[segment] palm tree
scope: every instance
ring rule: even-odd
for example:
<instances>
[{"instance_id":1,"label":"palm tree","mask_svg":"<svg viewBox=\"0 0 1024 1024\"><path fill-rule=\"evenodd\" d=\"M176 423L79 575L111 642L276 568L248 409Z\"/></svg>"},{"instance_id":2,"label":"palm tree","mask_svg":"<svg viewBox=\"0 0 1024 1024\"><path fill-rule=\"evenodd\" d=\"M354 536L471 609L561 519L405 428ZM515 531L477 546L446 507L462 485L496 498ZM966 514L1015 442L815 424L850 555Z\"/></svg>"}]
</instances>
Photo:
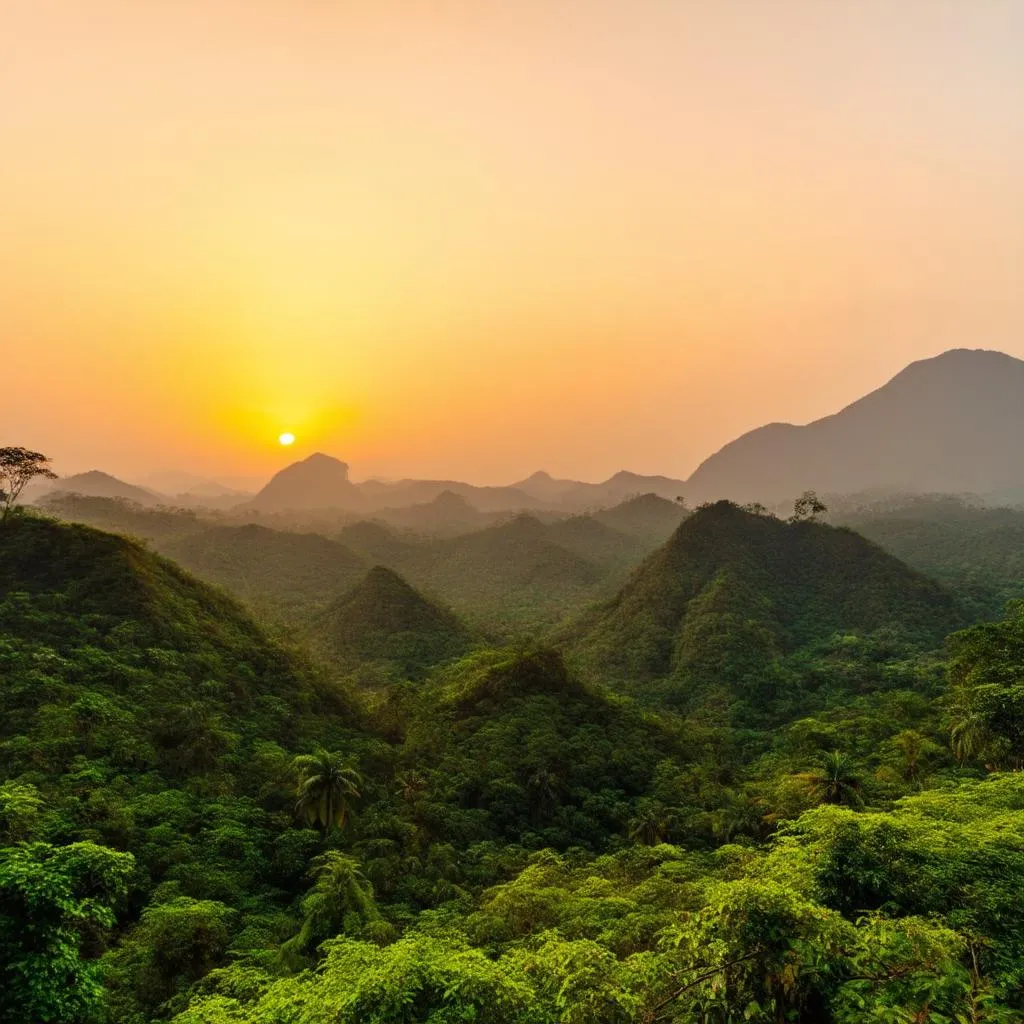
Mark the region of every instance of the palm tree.
<instances>
[{"instance_id":1,"label":"palm tree","mask_svg":"<svg viewBox=\"0 0 1024 1024\"><path fill-rule=\"evenodd\" d=\"M378 920L380 916L375 900L372 886L363 873L357 860L333 849L315 859L308 876L315 882L300 903L304 919L299 932L282 946L285 963L294 968L302 966L302 954L325 939L345 931L350 919L361 924Z\"/></svg>"},{"instance_id":2,"label":"palm tree","mask_svg":"<svg viewBox=\"0 0 1024 1024\"><path fill-rule=\"evenodd\" d=\"M670 830L670 823L664 807L656 803L646 803L638 808L636 816L629 823L629 838L644 845L653 846L665 842Z\"/></svg>"},{"instance_id":3,"label":"palm tree","mask_svg":"<svg viewBox=\"0 0 1024 1024\"><path fill-rule=\"evenodd\" d=\"M958 761L962 764L978 755L985 744L987 737L986 723L983 716L965 707L954 709L950 730L951 748Z\"/></svg>"},{"instance_id":4,"label":"palm tree","mask_svg":"<svg viewBox=\"0 0 1024 1024\"><path fill-rule=\"evenodd\" d=\"M822 756L819 767L801 776L806 783L809 795L818 803L841 805L857 808L862 807L864 802L861 794L862 780L851 758L837 749Z\"/></svg>"},{"instance_id":5,"label":"palm tree","mask_svg":"<svg viewBox=\"0 0 1024 1024\"><path fill-rule=\"evenodd\" d=\"M342 754L318 748L313 754L297 756L292 763L298 777L296 793L296 813L311 825L318 823L325 831L332 826L344 828L351 814L351 799L360 797L361 777Z\"/></svg>"}]
</instances>

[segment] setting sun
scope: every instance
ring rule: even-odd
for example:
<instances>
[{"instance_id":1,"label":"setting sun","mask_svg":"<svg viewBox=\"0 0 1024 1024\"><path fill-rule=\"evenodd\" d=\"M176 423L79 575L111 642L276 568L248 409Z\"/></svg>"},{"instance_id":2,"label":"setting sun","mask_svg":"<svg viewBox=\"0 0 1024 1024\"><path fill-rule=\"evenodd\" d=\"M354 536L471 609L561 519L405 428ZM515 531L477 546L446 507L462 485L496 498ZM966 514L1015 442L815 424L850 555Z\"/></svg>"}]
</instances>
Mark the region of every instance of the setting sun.
<instances>
[{"instance_id":1,"label":"setting sun","mask_svg":"<svg viewBox=\"0 0 1024 1024\"><path fill-rule=\"evenodd\" d=\"M278 439L279 443L284 446L289 446L293 444L295 440L295 435L289 432L280 434Z\"/></svg>"}]
</instances>

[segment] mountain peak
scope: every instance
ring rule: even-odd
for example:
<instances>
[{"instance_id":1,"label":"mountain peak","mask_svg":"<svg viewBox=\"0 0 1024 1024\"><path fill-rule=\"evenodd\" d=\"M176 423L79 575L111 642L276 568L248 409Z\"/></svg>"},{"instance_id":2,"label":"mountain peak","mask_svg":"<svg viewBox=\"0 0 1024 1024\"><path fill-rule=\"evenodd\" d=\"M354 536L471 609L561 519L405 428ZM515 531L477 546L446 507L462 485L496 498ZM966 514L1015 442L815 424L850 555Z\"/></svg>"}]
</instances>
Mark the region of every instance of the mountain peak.
<instances>
[{"instance_id":1,"label":"mountain peak","mask_svg":"<svg viewBox=\"0 0 1024 1024\"><path fill-rule=\"evenodd\" d=\"M802 426L773 423L742 435L703 462L685 485L690 496L776 502L791 499L810 488L822 493L848 493L875 489L908 492L983 493L1024 489L1024 452L1017 441L1024 431L1024 362L999 351L958 348L910 364L883 385L831 415Z\"/></svg>"},{"instance_id":2,"label":"mountain peak","mask_svg":"<svg viewBox=\"0 0 1024 1024\"><path fill-rule=\"evenodd\" d=\"M665 545L646 561L612 601L592 613L570 640L576 663L589 672L630 683L673 678L684 688L696 680L694 665L703 665L703 678L727 682L731 672L737 691L759 676L755 664L767 665L794 647L838 633L869 633L899 620L908 634L931 646L963 622L960 608L942 588L852 531L813 522L788 523L769 516L751 513L726 500L700 508L681 524Z\"/></svg>"},{"instance_id":3,"label":"mountain peak","mask_svg":"<svg viewBox=\"0 0 1024 1024\"><path fill-rule=\"evenodd\" d=\"M245 507L269 511L338 508L356 509L362 505L362 495L349 479L349 466L337 458L321 453L315 453L302 460L292 463L279 471Z\"/></svg>"}]
</instances>

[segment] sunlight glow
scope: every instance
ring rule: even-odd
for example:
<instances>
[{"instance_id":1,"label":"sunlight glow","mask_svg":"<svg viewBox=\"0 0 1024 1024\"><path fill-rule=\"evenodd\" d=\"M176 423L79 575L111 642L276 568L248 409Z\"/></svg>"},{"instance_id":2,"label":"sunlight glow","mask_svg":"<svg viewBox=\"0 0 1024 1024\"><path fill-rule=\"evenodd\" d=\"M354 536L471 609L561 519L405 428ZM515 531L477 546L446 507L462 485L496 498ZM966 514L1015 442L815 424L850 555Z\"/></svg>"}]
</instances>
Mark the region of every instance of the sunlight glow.
<instances>
[{"instance_id":1,"label":"sunlight glow","mask_svg":"<svg viewBox=\"0 0 1024 1024\"><path fill-rule=\"evenodd\" d=\"M279 443L284 446L289 446L293 444L295 440L295 435L289 432L285 432L280 435L278 439Z\"/></svg>"}]
</instances>

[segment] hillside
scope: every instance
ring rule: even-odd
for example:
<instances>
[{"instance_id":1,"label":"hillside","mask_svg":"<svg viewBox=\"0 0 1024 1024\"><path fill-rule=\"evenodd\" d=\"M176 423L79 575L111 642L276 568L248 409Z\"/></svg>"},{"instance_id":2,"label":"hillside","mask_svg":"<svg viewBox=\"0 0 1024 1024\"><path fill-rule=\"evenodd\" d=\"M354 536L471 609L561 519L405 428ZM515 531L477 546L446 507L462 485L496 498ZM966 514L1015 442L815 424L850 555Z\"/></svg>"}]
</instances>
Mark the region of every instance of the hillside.
<instances>
[{"instance_id":1,"label":"hillside","mask_svg":"<svg viewBox=\"0 0 1024 1024\"><path fill-rule=\"evenodd\" d=\"M420 549L408 566L409 579L441 595L460 613L480 623L490 625L535 625L554 621L587 600L592 588L602 580L602 572L595 564L555 543L548 535L548 527L532 516L523 514L503 524L450 539L442 539Z\"/></svg>"},{"instance_id":2,"label":"hillside","mask_svg":"<svg viewBox=\"0 0 1024 1024\"><path fill-rule=\"evenodd\" d=\"M770 502L789 500L810 488L822 493L848 493L875 488L924 493L1024 493L1024 452L1018 442L1024 430L1024 362L995 351L958 349L910 364L885 385L832 415L802 426L773 423L739 437L702 463L687 482L685 492L690 498Z\"/></svg>"},{"instance_id":3,"label":"hillside","mask_svg":"<svg viewBox=\"0 0 1024 1024\"><path fill-rule=\"evenodd\" d=\"M150 507L122 498L99 497L56 492L39 498L36 505L45 512L66 521L95 527L101 530L121 533L160 544L207 528L211 522L193 510L164 507Z\"/></svg>"},{"instance_id":4,"label":"hillside","mask_svg":"<svg viewBox=\"0 0 1024 1024\"><path fill-rule=\"evenodd\" d=\"M465 652L471 642L469 632L451 612L430 601L388 568L376 565L356 586L333 601L313 622L311 632L343 669L351 670L363 665L383 665L408 678L420 678L433 666Z\"/></svg>"},{"instance_id":5,"label":"hillside","mask_svg":"<svg viewBox=\"0 0 1024 1024\"><path fill-rule=\"evenodd\" d=\"M556 652L543 650L523 653L491 651L473 655L447 669L412 700L407 737L402 749L403 764L422 773L426 784L422 799L444 809L445 841L461 844L496 836L533 846L604 845L606 835L625 829L636 800L649 790L657 763L676 752L670 731L644 719L637 709L573 678Z\"/></svg>"},{"instance_id":6,"label":"hillside","mask_svg":"<svg viewBox=\"0 0 1024 1024\"><path fill-rule=\"evenodd\" d=\"M989 508L948 496L931 496L905 500L897 506L890 505L850 512L837 518L908 564L934 578L958 594L980 617L999 618L1007 600L1024 598L1024 508Z\"/></svg>"},{"instance_id":7,"label":"hillside","mask_svg":"<svg viewBox=\"0 0 1024 1024\"><path fill-rule=\"evenodd\" d=\"M109 1005L119 1019L153 1019L161 1003L201 974L237 940L244 946L268 942L251 910L255 900L267 915L282 914L303 886L304 852L316 843L316 833L295 825L292 757L322 743L357 758L375 743L363 729L363 713L354 695L317 674L304 659L272 642L233 600L131 541L84 527L21 515L0 526L0 847L0 863L28 836L41 841L31 855L45 857L53 843L67 856L83 858L89 898L101 896L100 867L115 849L134 856L129 898L118 907L121 960L108 966ZM133 949L144 948L155 918L163 920L176 936L151 970L135 962ZM0 869L2 914L12 913L8 876ZM6 942L0 955L0 977L5 988L11 980ZM205 928L205 952L197 962L191 958ZM294 854L267 874L280 849ZM42 911L33 912L33 927L43 920Z\"/></svg>"},{"instance_id":8,"label":"hillside","mask_svg":"<svg viewBox=\"0 0 1024 1024\"><path fill-rule=\"evenodd\" d=\"M641 685L655 679L673 678L682 690L707 683L724 684L751 700L768 700L784 656L838 633L868 634L881 630L894 631L916 645L934 647L964 619L959 606L943 589L854 532L812 522L790 523L744 511L725 501L698 510L679 527L667 543L644 562L617 596L567 632L565 639L573 662L588 675Z\"/></svg>"},{"instance_id":9,"label":"hillside","mask_svg":"<svg viewBox=\"0 0 1024 1024\"><path fill-rule=\"evenodd\" d=\"M403 506L379 508L375 513L376 518L398 529L441 536L455 535L484 527L487 523L487 518L462 495L446 489L429 502Z\"/></svg>"},{"instance_id":10,"label":"hillside","mask_svg":"<svg viewBox=\"0 0 1024 1024\"><path fill-rule=\"evenodd\" d=\"M160 544L161 551L203 579L224 587L240 598L287 621L303 623L310 613L323 607L340 592L351 586L367 569L366 561L341 543L319 535L281 531L251 524L243 526L217 526Z\"/></svg>"},{"instance_id":11,"label":"hillside","mask_svg":"<svg viewBox=\"0 0 1024 1024\"><path fill-rule=\"evenodd\" d=\"M90 690L141 744L124 756L146 759L161 770L178 772L191 753L203 755L204 734L177 735L171 710L192 702L242 732L231 745L261 728L252 708L271 694L280 706L266 721L267 733L282 741L301 732L307 716L352 706L343 693L320 688L309 669L267 638L249 616L229 597L190 577L176 565L124 538L84 527L23 516L0 528L0 616L8 649L8 668L16 677L23 659L26 671L46 649L55 656L38 685L27 689L7 685L0 692L6 711L0 730L21 732L44 703L75 705ZM16 762L25 752L6 751Z\"/></svg>"}]
</instances>

